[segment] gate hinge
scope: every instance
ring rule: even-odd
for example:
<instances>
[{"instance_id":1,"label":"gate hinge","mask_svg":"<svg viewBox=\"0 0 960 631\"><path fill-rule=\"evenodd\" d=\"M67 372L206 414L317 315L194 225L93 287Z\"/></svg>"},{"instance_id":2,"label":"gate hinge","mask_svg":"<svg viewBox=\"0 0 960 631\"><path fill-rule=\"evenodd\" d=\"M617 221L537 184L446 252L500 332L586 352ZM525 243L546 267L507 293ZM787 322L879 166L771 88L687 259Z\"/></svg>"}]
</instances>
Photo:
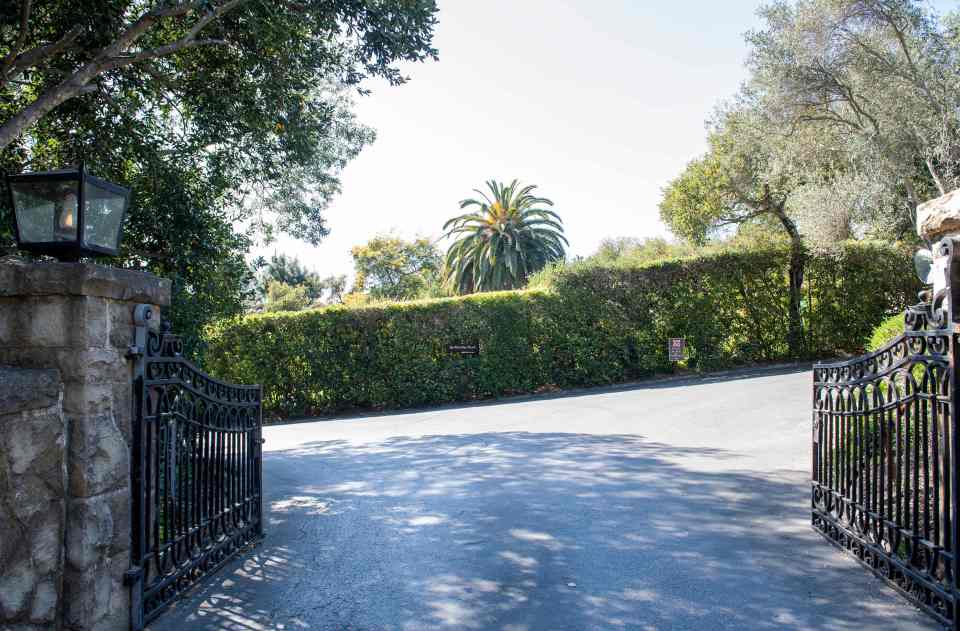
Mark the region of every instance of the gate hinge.
<instances>
[{"instance_id":1,"label":"gate hinge","mask_svg":"<svg viewBox=\"0 0 960 631\"><path fill-rule=\"evenodd\" d=\"M133 317L134 323L134 343L129 346L126 353L127 358L138 358L144 355L146 351L147 341L147 332L154 315L154 311L152 305L146 304L138 304L134 309Z\"/></svg>"}]
</instances>

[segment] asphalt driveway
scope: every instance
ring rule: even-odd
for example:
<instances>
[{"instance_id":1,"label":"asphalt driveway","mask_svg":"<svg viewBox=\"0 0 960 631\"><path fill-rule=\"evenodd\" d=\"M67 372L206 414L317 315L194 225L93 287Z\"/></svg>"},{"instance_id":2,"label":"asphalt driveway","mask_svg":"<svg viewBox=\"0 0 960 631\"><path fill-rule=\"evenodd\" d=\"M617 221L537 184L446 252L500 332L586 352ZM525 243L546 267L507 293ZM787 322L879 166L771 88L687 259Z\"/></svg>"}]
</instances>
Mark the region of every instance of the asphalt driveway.
<instances>
[{"instance_id":1,"label":"asphalt driveway","mask_svg":"<svg viewBox=\"0 0 960 631\"><path fill-rule=\"evenodd\" d=\"M193 591L150 628L165 631L196 629L508 629L937 629L937 625L813 532L809 527L810 372L769 371L579 395L274 427L265 431L266 542Z\"/></svg>"}]
</instances>

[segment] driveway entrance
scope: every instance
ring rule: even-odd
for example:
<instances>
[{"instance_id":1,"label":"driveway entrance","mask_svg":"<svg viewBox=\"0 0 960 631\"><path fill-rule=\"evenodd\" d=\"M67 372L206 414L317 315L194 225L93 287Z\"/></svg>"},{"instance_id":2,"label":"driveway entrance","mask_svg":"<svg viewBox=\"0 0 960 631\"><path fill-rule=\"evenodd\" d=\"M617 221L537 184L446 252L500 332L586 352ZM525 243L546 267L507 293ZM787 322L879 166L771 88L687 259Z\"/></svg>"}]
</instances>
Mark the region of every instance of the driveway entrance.
<instances>
[{"instance_id":1,"label":"driveway entrance","mask_svg":"<svg viewBox=\"0 0 960 631\"><path fill-rule=\"evenodd\" d=\"M810 372L754 371L703 380L665 382L632 389L265 428L266 542L179 603L150 628L165 631L196 629L732 629L935 629L940 627L814 533L810 526Z\"/></svg>"}]
</instances>

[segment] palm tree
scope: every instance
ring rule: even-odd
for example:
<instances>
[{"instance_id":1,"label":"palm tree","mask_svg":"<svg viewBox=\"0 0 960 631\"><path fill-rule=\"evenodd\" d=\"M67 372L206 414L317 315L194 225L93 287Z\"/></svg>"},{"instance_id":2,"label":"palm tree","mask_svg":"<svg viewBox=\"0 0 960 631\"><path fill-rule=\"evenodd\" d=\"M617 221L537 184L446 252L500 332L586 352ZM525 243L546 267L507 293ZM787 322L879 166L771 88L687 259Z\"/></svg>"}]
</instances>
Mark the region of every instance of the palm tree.
<instances>
[{"instance_id":1,"label":"palm tree","mask_svg":"<svg viewBox=\"0 0 960 631\"><path fill-rule=\"evenodd\" d=\"M570 245L563 234L562 221L557 213L545 207L553 206L552 200L532 196L535 185L520 186L516 179L507 186L491 179L486 183L491 195L476 190L482 199L467 199L460 202L460 210L470 209L474 211L454 218L444 224L445 237L455 238L446 255L445 273L447 282L458 293L466 293L519 288L525 285L528 276L553 261L562 260L565 256L565 246Z\"/></svg>"}]
</instances>

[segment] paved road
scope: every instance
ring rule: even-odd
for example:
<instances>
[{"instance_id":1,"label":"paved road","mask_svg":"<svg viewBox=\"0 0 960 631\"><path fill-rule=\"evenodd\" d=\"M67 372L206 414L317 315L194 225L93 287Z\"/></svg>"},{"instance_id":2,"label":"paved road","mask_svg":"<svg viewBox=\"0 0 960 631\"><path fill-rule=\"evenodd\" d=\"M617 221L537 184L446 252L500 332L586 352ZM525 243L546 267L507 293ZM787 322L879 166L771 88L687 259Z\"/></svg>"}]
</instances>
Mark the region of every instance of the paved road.
<instances>
[{"instance_id":1,"label":"paved road","mask_svg":"<svg viewBox=\"0 0 960 631\"><path fill-rule=\"evenodd\" d=\"M258 549L197 589L151 628L161 631L197 629L510 629L934 629L938 626L812 532L808 524L809 373L795 371L656 384L636 389L269 428L265 463L268 539Z\"/></svg>"}]
</instances>

